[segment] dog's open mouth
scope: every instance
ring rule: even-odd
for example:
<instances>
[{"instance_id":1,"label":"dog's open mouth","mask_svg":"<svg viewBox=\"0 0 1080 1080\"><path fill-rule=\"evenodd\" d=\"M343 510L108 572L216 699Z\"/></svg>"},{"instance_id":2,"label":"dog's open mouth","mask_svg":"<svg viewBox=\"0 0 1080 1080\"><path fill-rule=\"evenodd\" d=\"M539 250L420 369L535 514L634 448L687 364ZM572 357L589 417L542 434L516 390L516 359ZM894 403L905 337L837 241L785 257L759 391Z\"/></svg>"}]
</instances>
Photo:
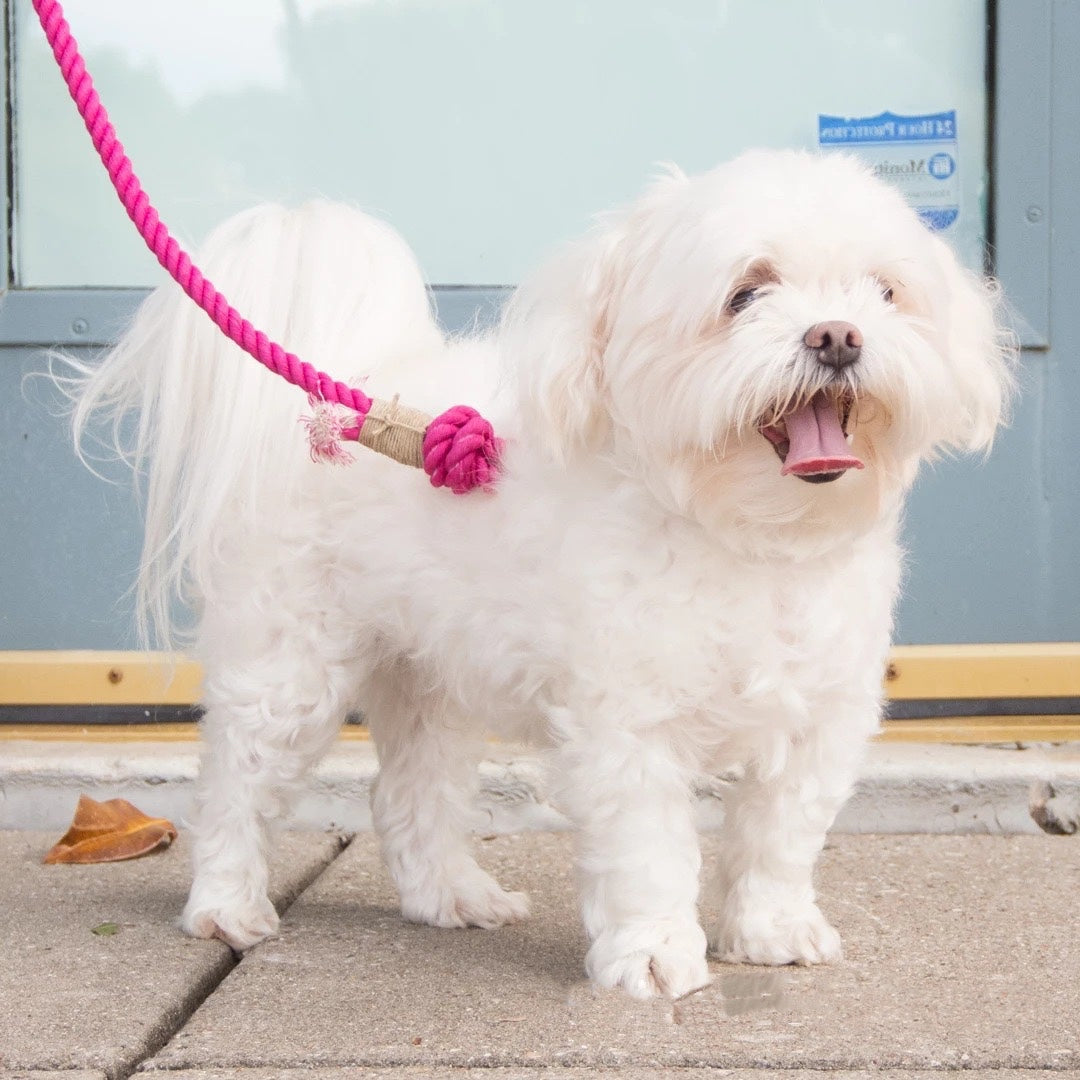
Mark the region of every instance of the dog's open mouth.
<instances>
[{"instance_id":1,"label":"dog's open mouth","mask_svg":"<svg viewBox=\"0 0 1080 1080\"><path fill-rule=\"evenodd\" d=\"M771 444L783 464L781 475L794 475L810 483L825 483L837 480L847 469L864 469L863 461L853 455L847 440L847 427L854 401L851 391L820 390L807 401L763 422L759 427L760 432Z\"/></svg>"}]
</instances>

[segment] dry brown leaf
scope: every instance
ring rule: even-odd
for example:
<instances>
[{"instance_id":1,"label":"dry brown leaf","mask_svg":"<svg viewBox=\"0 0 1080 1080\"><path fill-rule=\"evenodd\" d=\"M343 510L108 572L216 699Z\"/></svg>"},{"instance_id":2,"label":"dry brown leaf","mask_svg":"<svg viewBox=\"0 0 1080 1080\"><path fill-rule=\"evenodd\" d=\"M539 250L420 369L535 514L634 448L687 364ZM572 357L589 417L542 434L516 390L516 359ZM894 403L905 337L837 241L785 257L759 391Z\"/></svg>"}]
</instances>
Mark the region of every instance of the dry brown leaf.
<instances>
[{"instance_id":1,"label":"dry brown leaf","mask_svg":"<svg viewBox=\"0 0 1080 1080\"><path fill-rule=\"evenodd\" d=\"M149 818L130 803L120 798L100 802L81 794L72 824L65 835L45 856L43 862L47 864L66 863L102 863L136 858L169 845L177 836L177 830L169 820Z\"/></svg>"}]
</instances>

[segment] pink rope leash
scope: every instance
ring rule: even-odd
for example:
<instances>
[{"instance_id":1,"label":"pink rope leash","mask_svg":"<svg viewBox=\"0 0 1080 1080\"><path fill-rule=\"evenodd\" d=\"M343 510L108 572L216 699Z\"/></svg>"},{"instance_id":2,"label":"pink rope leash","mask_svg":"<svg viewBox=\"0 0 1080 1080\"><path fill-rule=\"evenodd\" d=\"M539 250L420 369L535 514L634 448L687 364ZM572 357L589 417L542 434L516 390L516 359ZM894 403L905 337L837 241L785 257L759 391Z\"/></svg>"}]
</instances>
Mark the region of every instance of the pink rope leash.
<instances>
[{"instance_id":1,"label":"pink rope leash","mask_svg":"<svg viewBox=\"0 0 1080 1080\"><path fill-rule=\"evenodd\" d=\"M138 180L100 100L57 0L33 0L33 5L62 74L117 195L148 247L171 277L232 341L270 370L307 392L317 414L307 421L313 459L335 461L348 459L338 440L369 441L361 435L373 404L384 405L383 427L394 426L396 404L376 403L357 389L336 380L285 350L240 315L192 262L161 221ZM435 487L448 486L458 495L491 484L497 476L501 440L497 439L489 422L468 406L455 406L428 423L415 455L398 456L377 446L382 452L422 466ZM339 418L334 406L343 406L357 414L357 423L349 425ZM378 433L369 444L378 444Z\"/></svg>"}]
</instances>

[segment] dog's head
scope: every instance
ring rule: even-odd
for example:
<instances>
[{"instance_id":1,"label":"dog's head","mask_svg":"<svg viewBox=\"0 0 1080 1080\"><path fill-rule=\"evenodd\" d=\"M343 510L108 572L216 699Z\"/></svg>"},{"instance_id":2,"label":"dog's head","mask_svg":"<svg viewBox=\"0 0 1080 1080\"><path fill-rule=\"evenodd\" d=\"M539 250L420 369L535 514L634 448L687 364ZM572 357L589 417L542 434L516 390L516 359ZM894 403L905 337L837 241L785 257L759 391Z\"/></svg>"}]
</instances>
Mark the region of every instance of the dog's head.
<instances>
[{"instance_id":1,"label":"dog's head","mask_svg":"<svg viewBox=\"0 0 1080 1080\"><path fill-rule=\"evenodd\" d=\"M927 230L899 194L849 158L757 150L698 178L672 174L521 288L507 315L504 346L517 363L526 431L551 457L571 465L587 454L613 457L621 470L636 473L671 507L719 527L785 526L864 527L898 503L922 460L946 449L985 450L993 440L1011 384L1009 347L995 320L995 289L960 267L948 247Z\"/></svg>"}]
</instances>

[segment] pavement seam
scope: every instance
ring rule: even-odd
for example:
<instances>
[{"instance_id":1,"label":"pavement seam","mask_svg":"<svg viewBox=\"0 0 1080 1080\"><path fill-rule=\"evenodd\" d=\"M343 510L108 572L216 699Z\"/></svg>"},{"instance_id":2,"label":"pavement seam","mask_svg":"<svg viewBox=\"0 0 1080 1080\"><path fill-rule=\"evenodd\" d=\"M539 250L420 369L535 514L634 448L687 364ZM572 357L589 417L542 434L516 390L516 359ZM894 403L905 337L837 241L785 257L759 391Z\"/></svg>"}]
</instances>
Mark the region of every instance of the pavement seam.
<instances>
[{"instance_id":1,"label":"pavement seam","mask_svg":"<svg viewBox=\"0 0 1080 1080\"><path fill-rule=\"evenodd\" d=\"M166 1016L159 1025L148 1033L141 1047L136 1049L128 1060L116 1066L103 1069L107 1080L127 1080L172 1041L201 1007L243 961L243 955L230 951L178 1004L175 1015ZM315 864L309 872L298 880L292 888L282 896L277 910L282 917L300 897L326 872L351 844L354 835L337 832L337 846L325 862Z\"/></svg>"},{"instance_id":2,"label":"pavement seam","mask_svg":"<svg viewBox=\"0 0 1080 1080\"><path fill-rule=\"evenodd\" d=\"M1022 1073L1079 1076L1074 1060L1059 1064L1026 1062L1006 1059L901 1061L893 1059L859 1063L843 1058L808 1061L777 1061L766 1057L750 1061L715 1057L710 1060L663 1054L653 1055L624 1054L611 1048L606 1050L568 1049L541 1058L513 1053L486 1052L473 1057L469 1052L446 1053L421 1062L405 1053L332 1057L302 1053L283 1062L265 1059L220 1061L210 1064L182 1060L138 1069L143 1076L158 1072L211 1074L229 1074L242 1071L274 1074L296 1072L312 1073L357 1070L389 1073L393 1071L428 1071L465 1072L469 1070L513 1071L538 1069L606 1073L653 1070L657 1072L700 1071L753 1075L795 1073L850 1074L907 1073L952 1075L958 1073L991 1077Z\"/></svg>"},{"instance_id":3,"label":"pavement seam","mask_svg":"<svg viewBox=\"0 0 1080 1080\"><path fill-rule=\"evenodd\" d=\"M375 1075L418 1076L489 1071L492 1075L533 1071L561 1072L568 1076L587 1074L618 1076L624 1073L654 1070L658 1073L710 1073L722 1076L747 1077L788 1074L813 1074L845 1076L928 1074L951 1076L963 1073L973 1077L1006 1078L1018 1074L1079 1075L1074 1067L1042 1064L974 1065L952 1063L928 1064L909 1063L861 1065L831 1063L767 1063L734 1065L694 1062L629 1061L617 1063L609 1062L497 1060L493 1061L405 1063L392 1060L373 1062L340 1062L299 1058L284 1064L254 1064L238 1063L207 1065L165 1064L139 1070L141 1077L160 1072L197 1074L201 1076L231 1076L239 1074L283 1075L302 1073L316 1078L321 1074L352 1070Z\"/></svg>"}]
</instances>

